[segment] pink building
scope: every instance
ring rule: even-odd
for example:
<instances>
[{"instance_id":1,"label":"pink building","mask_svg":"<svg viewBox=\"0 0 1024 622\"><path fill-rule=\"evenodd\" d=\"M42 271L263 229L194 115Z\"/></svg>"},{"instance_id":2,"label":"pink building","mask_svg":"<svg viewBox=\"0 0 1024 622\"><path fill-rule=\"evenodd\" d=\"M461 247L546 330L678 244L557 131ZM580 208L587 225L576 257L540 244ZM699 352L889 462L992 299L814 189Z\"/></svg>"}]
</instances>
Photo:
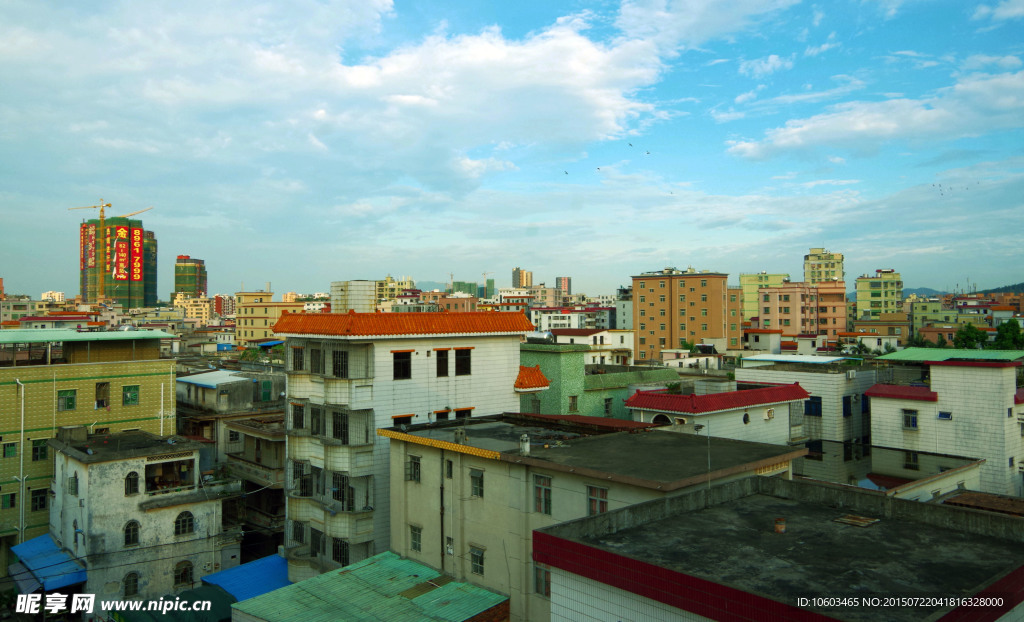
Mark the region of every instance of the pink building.
<instances>
[{"instance_id":1,"label":"pink building","mask_svg":"<svg viewBox=\"0 0 1024 622\"><path fill-rule=\"evenodd\" d=\"M846 297L844 281L825 281L815 284L804 282L794 282L784 283L780 286L762 288L757 291L759 324L762 329L780 329L785 337L790 337L805 334L823 335L832 340L836 339L839 333L847 331Z\"/></svg>"}]
</instances>

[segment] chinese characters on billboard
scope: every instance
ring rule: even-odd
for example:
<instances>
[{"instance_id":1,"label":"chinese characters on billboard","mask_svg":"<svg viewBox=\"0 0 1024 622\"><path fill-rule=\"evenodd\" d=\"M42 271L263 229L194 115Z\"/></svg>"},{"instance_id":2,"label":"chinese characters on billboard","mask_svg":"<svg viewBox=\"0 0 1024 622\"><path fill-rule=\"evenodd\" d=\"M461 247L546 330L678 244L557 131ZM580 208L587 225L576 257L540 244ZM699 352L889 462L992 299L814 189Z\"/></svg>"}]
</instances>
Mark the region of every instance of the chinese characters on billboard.
<instances>
[{"instance_id":1,"label":"chinese characters on billboard","mask_svg":"<svg viewBox=\"0 0 1024 622\"><path fill-rule=\"evenodd\" d=\"M123 281L129 279L128 269L129 261L129 227L125 226L114 226L115 239L113 256L110 261L113 267L113 276L114 280Z\"/></svg>"},{"instance_id":2,"label":"chinese characters on billboard","mask_svg":"<svg viewBox=\"0 0 1024 622\"><path fill-rule=\"evenodd\" d=\"M139 281L143 280L143 228L131 227L130 281Z\"/></svg>"}]
</instances>

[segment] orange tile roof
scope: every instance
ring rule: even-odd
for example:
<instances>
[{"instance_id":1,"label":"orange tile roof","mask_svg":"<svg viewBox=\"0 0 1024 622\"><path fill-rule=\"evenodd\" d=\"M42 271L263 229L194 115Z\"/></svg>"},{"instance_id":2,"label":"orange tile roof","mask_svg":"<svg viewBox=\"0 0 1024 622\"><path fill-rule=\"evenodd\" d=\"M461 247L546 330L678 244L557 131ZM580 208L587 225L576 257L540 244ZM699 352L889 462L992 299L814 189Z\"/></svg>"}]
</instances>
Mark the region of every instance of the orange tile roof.
<instances>
[{"instance_id":1,"label":"orange tile roof","mask_svg":"<svg viewBox=\"0 0 1024 622\"><path fill-rule=\"evenodd\" d=\"M432 335L451 334L521 334L534 331L534 327L522 312L455 312L393 313L350 313L310 314L286 313L278 320L273 329L278 336L295 335L309 335L353 337Z\"/></svg>"},{"instance_id":2,"label":"orange tile roof","mask_svg":"<svg viewBox=\"0 0 1024 622\"><path fill-rule=\"evenodd\" d=\"M546 388L550 386L550 382L544 375L540 369L539 365L533 367L523 366L519 366L519 373L515 382L514 389L535 389Z\"/></svg>"}]
</instances>

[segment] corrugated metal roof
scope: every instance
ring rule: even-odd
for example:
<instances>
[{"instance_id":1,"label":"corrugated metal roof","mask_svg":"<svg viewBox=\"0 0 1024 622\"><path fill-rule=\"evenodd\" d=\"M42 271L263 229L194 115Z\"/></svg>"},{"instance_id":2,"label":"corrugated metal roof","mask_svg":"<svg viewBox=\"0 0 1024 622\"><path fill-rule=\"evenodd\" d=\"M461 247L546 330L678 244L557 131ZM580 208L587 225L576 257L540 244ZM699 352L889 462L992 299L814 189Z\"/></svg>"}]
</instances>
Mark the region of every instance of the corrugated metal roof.
<instances>
[{"instance_id":1,"label":"corrugated metal roof","mask_svg":"<svg viewBox=\"0 0 1024 622\"><path fill-rule=\"evenodd\" d=\"M131 331L79 332L73 329L18 329L16 330L7 330L0 332L0 344L27 343L103 341L114 341L156 339L174 338L174 336L160 331L137 330Z\"/></svg>"},{"instance_id":2,"label":"corrugated metal roof","mask_svg":"<svg viewBox=\"0 0 1024 622\"><path fill-rule=\"evenodd\" d=\"M944 361L957 359L966 360L1014 361L1024 359L1024 351L1016 350L984 350L962 349L930 348L907 348L900 351L879 356L875 360L884 361L904 361L921 362Z\"/></svg>"},{"instance_id":3,"label":"corrugated metal roof","mask_svg":"<svg viewBox=\"0 0 1024 622\"><path fill-rule=\"evenodd\" d=\"M458 334L522 334L534 331L534 327L523 313L517 312L364 313L351 312L346 314L287 314L282 316L273 327L276 335L361 337Z\"/></svg>"},{"instance_id":4,"label":"corrugated metal roof","mask_svg":"<svg viewBox=\"0 0 1024 622\"><path fill-rule=\"evenodd\" d=\"M443 575L429 567L389 552L385 552L337 571L332 571L233 605L238 610L260 619L275 622L295 621L310 622L362 621L367 620L410 621L431 620L458 622L468 619L507 600L505 596L465 583L451 582L429 590L429 581ZM407 598L401 594L414 588L418 596Z\"/></svg>"},{"instance_id":5,"label":"corrugated metal roof","mask_svg":"<svg viewBox=\"0 0 1024 622\"><path fill-rule=\"evenodd\" d=\"M87 578L86 570L67 553L58 548L50 534L45 534L11 547L11 550L42 585L44 590L49 591L75 584L85 582Z\"/></svg>"},{"instance_id":6,"label":"corrugated metal roof","mask_svg":"<svg viewBox=\"0 0 1024 622\"><path fill-rule=\"evenodd\" d=\"M639 391L625 401L625 405L629 408L671 412L698 414L716 412L753 406L807 399L809 393L797 384L794 384L702 395L679 395L660 392L649 392Z\"/></svg>"},{"instance_id":7,"label":"corrugated metal roof","mask_svg":"<svg viewBox=\"0 0 1024 622\"><path fill-rule=\"evenodd\" d=\"M177 378L177 382L195 385L207 388L215 388L221 384L236 382L256 382L256 379L247 377L231 371L221 370L216 370Z\"/></svg>"}]
</instances>

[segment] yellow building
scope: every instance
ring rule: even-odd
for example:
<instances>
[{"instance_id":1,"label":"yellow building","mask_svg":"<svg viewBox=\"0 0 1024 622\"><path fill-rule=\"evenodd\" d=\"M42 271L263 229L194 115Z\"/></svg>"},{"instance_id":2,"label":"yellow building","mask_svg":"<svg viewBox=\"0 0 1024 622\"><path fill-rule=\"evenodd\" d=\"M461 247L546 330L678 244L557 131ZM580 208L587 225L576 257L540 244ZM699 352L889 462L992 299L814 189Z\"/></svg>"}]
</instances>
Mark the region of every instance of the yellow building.
<instances>
[{"instance_id":1,"label":"yellow building","mask_svg":"<svg viewBox=\"0 0 1024 622\"><path fill-rule=\"evenodd\" d=\"M779 287L789 280L790 275L781 273L771 274L764 271L753 274L740 274L740 287L742 291L741 299L742 303L742 321L749 321L754 317L760 317L760 308L758 290L767 287Z\"/></svg>"},{"instance_id":2,"label":"yellow building","mask_svg":"<svg viewBox=\"0 0 1024 622\"><path fill-rule=\"evenodd\" d=\"M198 320L200 326L205 326L209 324L213 314L214 304L213 299L206 297L197 298L193 297L189 297L183 293L177 293L173 303L173 308L182 310L186 319L193 319Z\"/></svg>"},{"instance_id":3,"label":"yellow building","mask_svg":"<svg viewBox=\"0 0 1024 622\"><path fill-rule=\"evenodd\" d=\"M814 284L824 281L845 281L844 258L843 253L837 253L821 248L810 248L808 254L804 256L804 282Z\"/></svg>"},{"instance_id":4,"label":"yellow building","mask_svg":"<svg viewBox=\"0 0 1024 622\"><path fill-rule=\"evenodd\" d=\"M892 269L877 269L874 275L866 274L856 279L856 316L858 320L866 318L877 319L883 314L902 313L902 293L903 285L901 274Z\"/></svg>"},{"instance_id":5,"label":"yellow building","mask_svg":"<svg viewBox=\"0 0 1024 622\"><path fill-rule=\"evenodd\" d=\"M157 434L170 434L175 432L175 377L173 360L160 358L160 342L172 336L158 331L80 332L64 329L25 329L0 332L0 513L0 572L7 574L9 547L47 532L49 523L49 496L53 474L53 457L46 443L63 426L86 425L92 433L115 432L140 429Z\"/></svg>"},{"instance_id":6,"label":"yellow building","mask_svg":"<svg viewBox=\"0 0 1024 622\"><path fill-rule=\"evenodd\" d=\"M268 291L258 291L256 292L239 292L235 293L236 305L236 333L235 342L239 345L245 345L274 337L273 326L285 311L292 313L304 311L304 302L272 302L273 293Z\"/></svg>"}]
</instances>

